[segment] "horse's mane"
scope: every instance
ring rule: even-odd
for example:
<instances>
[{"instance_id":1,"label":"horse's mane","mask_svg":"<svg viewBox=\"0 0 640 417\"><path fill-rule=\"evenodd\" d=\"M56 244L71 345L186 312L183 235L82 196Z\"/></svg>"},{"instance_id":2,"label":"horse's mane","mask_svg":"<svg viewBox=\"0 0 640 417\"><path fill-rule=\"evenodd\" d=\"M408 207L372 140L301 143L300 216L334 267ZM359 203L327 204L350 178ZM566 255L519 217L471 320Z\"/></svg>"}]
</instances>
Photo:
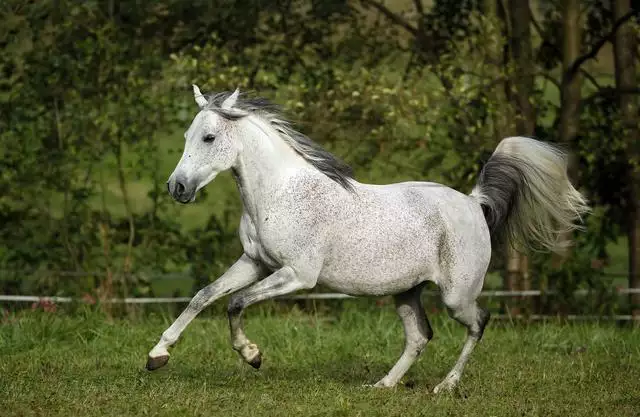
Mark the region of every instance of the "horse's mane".
<instances>
[{"instance_id":1,"label":"horse's mane","mask_svg":"<svg viewBox=\"0 0 640 417\"><path fill-rule=\"evenodd\" d=\"M229 120L238 120L246 115L233 110L238 109L242 111L259 117L274 129L286 143L306 160L310 164L334 181L346 189L352 191L353 187L350 181L353 177L353 172L350 166L326 150L306 136L293 128L291 122L285 118L280 107L265 98L257 97L250 97L241 93L232 109L222 109L221 105L233 92L221 92L205 95L208 102L206 109L210 110Z\"/></svg>"}]
</instances>

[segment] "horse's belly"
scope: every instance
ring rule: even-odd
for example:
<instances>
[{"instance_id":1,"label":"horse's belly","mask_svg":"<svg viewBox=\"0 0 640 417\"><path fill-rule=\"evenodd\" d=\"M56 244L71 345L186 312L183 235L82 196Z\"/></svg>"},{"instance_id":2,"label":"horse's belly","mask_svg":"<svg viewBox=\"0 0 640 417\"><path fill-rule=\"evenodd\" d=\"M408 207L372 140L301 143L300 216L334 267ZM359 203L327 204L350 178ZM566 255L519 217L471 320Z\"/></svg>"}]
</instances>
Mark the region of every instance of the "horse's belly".
<instances>
[{"instance_id":1,"label":"horse's belly","mask_svg":"<svg viewBox=\"0 0 640 417\"><path fill-rule=\"evenodd\" d=\"M326 262L319 277L319 283L341 293L353 295L370 295L375 296L397 294L406 291L427 280L436 280L439 270L436 254L423 247L424 251L419 254L408 251L403 252L404 256L393 253L380 253L369 256L362 252L357 256L334 256Z\"/></svg>"},{"instance_id":2,"label":"horse's belly","mask_svg":"<svg viewBox=\"0 0 640 417\"><path fill-rule=\"evenodd\" d=\"M400 279L390 280L386 277L378 277L372 276L364 277L360 275L348 276L333 276L330 275L321 277L318 282L334 291L345 294L357 296L377 296L397 294L404 292L422 282L427 280L427 275L411 276L405 276Z\"/></svg>"},{"instance_id":3,"label":"horse's belly","mask_svg":"<svg viewBox=\"0 0 640 417\"><path fill-rule=\"evenodd\" d=\"M436 280L439 273L438 250L437 241L442 232L437 226L427 227L426 221L408 221L394 224L390 218L378 217L375 221L359 228L351 228L350 232L341 233L331 243L319 279L320 283L340 292L355 295L381 295L396 294L407 290L426 280Z\"/></svg>"}]
</instances>

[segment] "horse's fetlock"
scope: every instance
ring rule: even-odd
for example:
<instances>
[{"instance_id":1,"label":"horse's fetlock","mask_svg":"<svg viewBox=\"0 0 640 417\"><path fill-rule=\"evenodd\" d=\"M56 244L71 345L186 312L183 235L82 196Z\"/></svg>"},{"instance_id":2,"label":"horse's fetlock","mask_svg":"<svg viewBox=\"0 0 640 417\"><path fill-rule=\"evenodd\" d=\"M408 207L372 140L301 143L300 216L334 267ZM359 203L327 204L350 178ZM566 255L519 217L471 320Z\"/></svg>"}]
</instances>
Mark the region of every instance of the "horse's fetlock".
<instances>
[{"instance_id":1,"label":"horse's fetlock","mask_svg":"<svg viewBox=\"0 0 640 417\"><path fill-rule=\"evenodd\" d=\"M244 347L246 346L246 342L244 342L234 341L233 343L232 341L232 346L233 350L238 351L236 352L241 352Z\"/></svg>"},{"instance_id":2,"label":"horse's fetlock","mask_svg":"<svg viewBox=\"0 0 640 417\"><path fill-rule=\"evenodd\" d=\"M165 346L170 347L174 345L177 341L177 338L176 338L172 335L166 332L164 332L161 337L161 341Z\"/></svg>"}]
</instances>

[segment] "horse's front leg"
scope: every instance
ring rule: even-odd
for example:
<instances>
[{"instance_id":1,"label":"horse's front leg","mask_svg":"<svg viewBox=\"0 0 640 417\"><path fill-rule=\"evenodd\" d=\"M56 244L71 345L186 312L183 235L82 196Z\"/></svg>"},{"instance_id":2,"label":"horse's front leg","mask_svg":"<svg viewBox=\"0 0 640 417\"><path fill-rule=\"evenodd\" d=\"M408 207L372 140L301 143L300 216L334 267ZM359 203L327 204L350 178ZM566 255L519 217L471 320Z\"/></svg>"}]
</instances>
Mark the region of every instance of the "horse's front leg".
<instances>
[{"instance_id":1,"label":"horse's front leg","mask_svg":"<svg viewBox=\"0 0 640 417\"><path fill-rule=\"evenodd\" d=\"M286 265L263 280L233 295L230 300L228 310L229 324L233 349L237 351L247 363L257 369L261 366L261 354L257 346L249 341L244 332L243 328L242 313L244 309L250 305L299 290L313 288L317 281L317 274L309 273L301 273Z\"/></svg>"},{"instance_id":2,"label":"horse's front leg","mask_svg":"<svg viewBox=\"0 0 640 417\"><path fill-rule=\"evenodd\" d=\"M223 296L243 288L260 279L265 273L262 266L243 254L219 279L205 287L196 294L182 313L162 335L160 340L150 352L146 366L147 370L154 370L165 365L169 359L168 347L173 345L190 322L205 308L213 302Z\"/></svg>"}]
</instances>

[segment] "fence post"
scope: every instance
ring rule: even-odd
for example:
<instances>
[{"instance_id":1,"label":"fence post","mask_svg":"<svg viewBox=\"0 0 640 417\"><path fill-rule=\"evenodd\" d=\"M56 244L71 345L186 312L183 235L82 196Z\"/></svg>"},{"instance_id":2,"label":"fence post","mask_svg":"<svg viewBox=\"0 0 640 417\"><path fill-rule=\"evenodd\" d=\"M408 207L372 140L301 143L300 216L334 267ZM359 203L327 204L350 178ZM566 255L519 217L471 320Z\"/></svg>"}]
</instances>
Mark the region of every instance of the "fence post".
<instances>
[{"instance_id":1,"label":"fence post","mask_svg":"<svg viewBox=\"0 0 640 417\"><path fill-rule=\"evenodd\" d=\"M507 247L507 258L505 276L503 284L505 291L518 291L522 289L521 286L523 280L522 273L522 261L520 252L511 247ZM510 301L505 301L504 305L509 315L516 316L521 314L521 310L517 303L512 302L516 297L510 297Z\"/></svg>"}]
</instances>

